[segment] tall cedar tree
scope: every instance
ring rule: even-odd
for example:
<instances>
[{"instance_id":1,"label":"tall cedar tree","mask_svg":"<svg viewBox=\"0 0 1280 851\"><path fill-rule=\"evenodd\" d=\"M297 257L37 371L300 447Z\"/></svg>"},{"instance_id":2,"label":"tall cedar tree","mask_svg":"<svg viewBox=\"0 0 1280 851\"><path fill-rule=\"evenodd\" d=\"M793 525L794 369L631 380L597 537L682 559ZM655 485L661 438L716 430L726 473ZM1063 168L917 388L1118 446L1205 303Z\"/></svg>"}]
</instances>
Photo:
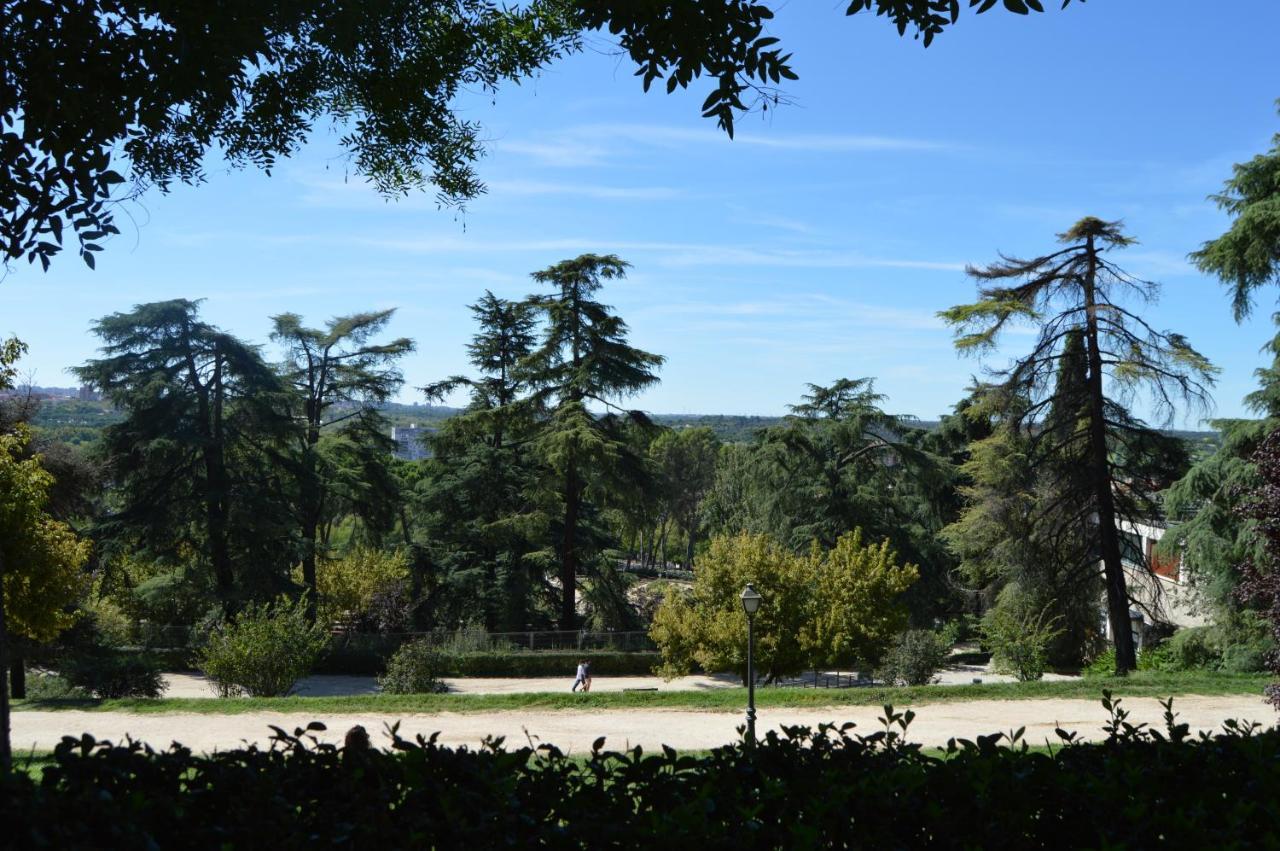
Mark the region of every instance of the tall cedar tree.
<instances>
[{"instance_id":1,"label":"tall cedar tree","mask_svg":"<svg viewBox=\"0 0 1280 851\"><path fill-rule=\"evenodd\" d=\"M293 389L291 450L286 460L297 479L297 522L301 533L303 583L309 591L308 612L314 617L317 598L316 571L320 530L329 509L335 486L334 468L320 446L322 434L342 424L343 437L360 446L367 445L389 465L388 424L376 407L391 398L404 381L395 363L415 347L406 337L379 344L370 341L382 332L394 314L394 309L339 317L329 320L323 329L307 328L297 314L287 313L274 317L272 339L284 347L283 376Z\"/></svg>"},{"instance_id":2,"label":"tall cedar tree","mask_svg":"<svg viewBox=\"0 0 1280 851\"><path fill-rule=\"evenodd\" d=\"M957 330L956 346L963 354L994 349L1002 330L1021 321L1036 323L1040 329L1032 351L994 375L1006 394L1027 396L1029 402L1017 416L1016 426L1045 440L1051 434L1037 426L1050 409L1081 412L1077 426L1053 441L1083 444L1090 482L1090 500L1078 509L1096 520L1096 543L1104 570L1108 616L1116 648L1117 674L1136 669L1136 654L1129 622L1129 604L1118 525L1122 517L1137 519L1153 512L1151 495L1157 484L1150 480L1152 449L1163 442L1160 435L1129 414L1124 403L1144 391L1157 415L1171 421L1177 402L1206 408L1215 368L1179 334L1154 330L1137 314L1120 306L1115 298L1127 294L1149 302L1156 297L1159 285L1130 276L1104 257L1104 251L1133 244L1117 224L1087 216L1058 238L1066 247L1030 260L1007 258L986 267L969 267L969 274L979 282L979 301L945 310L940 315ZM1065 343L1079 333L1084 336L1086 373L1076 399L1059 398L1054 381Z\"/></svg>"},{"instance_id":3,"label":"tall cedar tree","mask_svg":"<svg viewBox=\"0 0 1280 851\"><path fill-rule=\"evenodd\" d=\"M272 431L272 416L262 410L263 404L280 396L280 382L255 348L198 319L198 302L175 300L136 306L132 312L111 314L93 324L105 356L73 370L83 383L100 388L105 398L125 413L125 420L106 429L99 448L115 481L116 507L99 520L96 534L116 543L140 545L156 556L175 556L187 547L207 554L219 603L229 613L237 596L237 575L263 568L255 539L262 537L259 525L270 512L266 507L281 485L263 465L240 463L247 447Z\"/></svg>"},{"instance_id":4,"label":"tall cedar tree","mask_svg":"<svg viewBox=\"0 0 1280 851\"><path fill-rule=\"evenodd\" d=\"M449 419L431 441L435 453L424 480L419 485L420 502L428 517L428 533L432 541L445 543L451 549L447 561L455 582L479 586L473 596L483 601L483 619L488 630L528 628L532 614L531 586L524 554L536 548L530 541L528 488L533 466L529 444L536 426L536 413L521 366L535 346L537 315L529 304L501 299L488 292L470 308L480 328L467 346L470 363L479 371L476 377L455 376L422 388L428 399L438 401L460 387L470 390L470 402L463 413Z\"/></svg>"},{"instance_id":5,"label":"tall cedar tree","mask_svg":"<svg viewBox=\"0 0 1280 851\"><path fill-rule=\"evenodd\" d=\"M1218 277L1230 291L1235 318L1240 321L1251 312L1255 291L1269 284L1280 285L1280 134L1275 134L1271 150L1234 166L1233 176L1226 181L1222 192L1210 198L1233 218L1230 228L1216 239L1204 243L1200 249L1189 256L1201 271Z\"/></svg>"},{"instance_id":6,"label":"tall cedar tree","mask_svg":"<svg viewBox=\"0 0 1280 851\"><path fill-rule=\"evenodd\" d=\"M966 504L957 519L942 534L960 558L959 573L994 608L1020 621L1042 614L1055 620L1062 631L1050 650L1052 660L1063 665L1078 664L1090 648L1096 629L1096 606L1100 590L1097 552L1091 532L1092 481L1088 473L1087 441L1075 437L1084 412L1078 407L1087 397L1087 373L1083 334L1078 328L1067 336L1062 346L1053 394L1057 400L1032 434L1024 429L1020 410L1030 403L1024 394L1010 398L1002 387L977 387L966 410L969 416L995 427L991 434L972 443L961 471L965 483L958 489Z\"/></svg>"},{"instance_id":7,"label":"tall cedar tree","mask_svg":"<svg viewBox=\"0 0 1280 851\"><path fill-rule=\"evenodd\" d=\"M654 372L666 359L628 345L626 323L593 297L605 281L622 278L629 265L614 255L586 254L532 274L535 281L550 286L552 294L531 296L528 301L545 319L542 343L522 365L534 389L533 398L548 409L549 417L535 443L556 481L561 512L558 550L561 588L560 625L565 630L577 628L576 577L585 555L581 527L588 486L642 467L631 448L619 435L619 416L645 425L649 421L640 411L622 411L616 403L659 382ZM588 408L594 403L609 413L599 415Z\"/></svg>"}]
</instances>

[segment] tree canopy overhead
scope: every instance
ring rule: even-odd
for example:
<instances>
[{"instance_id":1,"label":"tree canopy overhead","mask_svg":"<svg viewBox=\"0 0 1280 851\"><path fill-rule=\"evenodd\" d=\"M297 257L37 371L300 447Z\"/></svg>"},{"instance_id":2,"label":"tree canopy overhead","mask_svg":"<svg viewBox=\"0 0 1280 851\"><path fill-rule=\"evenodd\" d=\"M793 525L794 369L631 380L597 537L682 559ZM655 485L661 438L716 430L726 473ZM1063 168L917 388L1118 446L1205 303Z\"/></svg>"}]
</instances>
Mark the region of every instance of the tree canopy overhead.
<instances>
[{"instance_id":1,"label":"tree canopy overhead","mask_svg":"<svg viewBox=\"0 0 1280 851\"><path fill-rule=\"evenodd\" d=\"M465 91L495 92L504 83L517 83L582 46L584 33L607 30L633 62L646 90L660 79L670 93L706 76L713 84L701 110L732 136L735 114L778 100L770 86L796 78L789 57L765 28L777 4L747 0L538 0L507 6L488 0L286 0L280 2L177 0L161 3L144 0L0 0L0 204L0 258L48 264L71 238L90 267L103 239L116 232L114 203L175 182L201 183L206 155L215 149L234 165L264 169L297 150L316 126L333 122L356 172L388 197L433 186L442 206L459 206L484 191L474 164L483 151L479 124L460 116L455 101ZM928 43L959 17L962 0L852 0L844 14L872 12ZM1043 10L1039 0L1001 0L1003 8L1019 14ZM980 14L996 6L997 0L968 0L967 6Z\"/></svg>"}]
</instances>

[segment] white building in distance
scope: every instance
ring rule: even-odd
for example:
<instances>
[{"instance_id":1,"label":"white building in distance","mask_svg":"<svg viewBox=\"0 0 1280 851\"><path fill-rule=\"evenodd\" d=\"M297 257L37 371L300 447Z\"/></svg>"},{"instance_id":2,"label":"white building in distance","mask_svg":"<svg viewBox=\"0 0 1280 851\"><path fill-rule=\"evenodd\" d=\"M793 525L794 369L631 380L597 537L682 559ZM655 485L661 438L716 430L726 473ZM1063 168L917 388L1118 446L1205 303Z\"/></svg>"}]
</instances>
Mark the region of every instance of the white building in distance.
<instances>
[{"instance_id":1,"label":"white building in distance","mask_svg":"<svg viewBox=\"0 0 1280 851\"><path fill-rule=\"evenodd\" d=\"M425 438L435 433L437 429L420 427L416 423L406 427L392 427L391 436L396 445L393 454L397 458L408 461L419 461L432 457L432 452Z\"/></svg>"}]
</instances>

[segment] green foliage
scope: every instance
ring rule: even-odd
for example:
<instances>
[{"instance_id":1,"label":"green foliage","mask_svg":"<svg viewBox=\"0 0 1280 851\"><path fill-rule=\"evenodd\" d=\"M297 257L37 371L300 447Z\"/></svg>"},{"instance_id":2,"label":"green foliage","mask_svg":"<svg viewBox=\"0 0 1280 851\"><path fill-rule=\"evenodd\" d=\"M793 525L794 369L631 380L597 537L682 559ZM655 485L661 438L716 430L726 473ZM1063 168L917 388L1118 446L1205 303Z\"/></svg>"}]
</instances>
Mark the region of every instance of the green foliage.
<instances>
[{"instance_id":1,"label":"green foliage","mask_svg":"<svg viewBox=\"0 0 1280 851\"><path fill-rule=\"evenodd\" d=\"M386 673L378 678L378 683L384 692L395 694L443 693L448 689L441 679L448 666L447 655L426 640L417 640L405 644L399 648L387 663Z\"/></svg>"},{"instance_id":2,"label":"green foliage","mask_svg":"<svg viewBox=\"0 0 1280 851\"><path fill-rule=\"evenodd\" d=\"M695 664L708 671L734 671L745 677L746 619L739 597L746 584L751 582L765 599L754 620L756 665L768 682L818 664L875 664L907 616L900 597L919 576L914 565L901 565L887 541L875 546L865 545L860 530L838 538L834 547L825 552L815 544L806 555L796 555L762 534L714 538L694 568L694 584L691 594L667 594L654 617L650 633L663 655L665 673L672 676L688 672Z\"/></svg>"},{"instance_id":3,"label":"green foliage","mask_svg":"<svg viewBox=\"0 0 1280 851\"><path fill-rule=\"evenodd\" d=\"M91 652L75 654L59 663L59 673L74 687L104 699L135 698L160 698L167 687L162 676L162 667L158 660L147 655L103 649Z\"/></svg>"},{"instance_id":4,"label":"green foliage","mask_svg":"<svg viewBox=\"0 0 1280 851\"><path fill-rule=\"evenodd\" d=\"M559 623L561 630L577 628L576 589L578 569L593 566L596 572L612 570L593 562L604 537L592 521L609 489L622 489L644 479L645 469L633 446L625 439L627 426L651 427L647 417L637 411L619 413L619 403L660 381L656 374L666 358L628 345L628 325L595 297L606 281L623 278L630 265L615 255L585 254L533 273L534 280L549 287L551 293L531 296L527 301L544 320L541 343L520 364L533 391L532 397L550 413L531 443L535 457L541 462L541 474L536 482L537 500L548 523L560 531L553 543L539 554L542 563L557 564L560 589ZM609 413L596 415L587 403L604 406Z\"/></svg>"},{"instance_id":5,"label":"green foliage","mask_svg":"<svg viewBox=\"0 0 1280 851\"><path fill-rule=\"evenodd\" d=\"M386 552L358 546L340 558L319 560L317 566L317 585L320 598L318 609L320 621L325 624L340 623L360 625L369 619L378 594L405 581L409 575L409 565L407 555L401 551Z\"/></svg>"},{"instance_id":6,"label":"green foliage","mask_svg":"<svg viewBox=\"0 0 1280 851\"><path fill-rule=\"evenodd\" d=\"M1121 672L1137 666L1128 623L1128 595L1119 542L1119 521L1153 516L1157 510L1155 494L1179 474L1186 461L1185 447L1134 417L1126 404L1142 393L1156 416L1171 421L1177 404L1205 410L1217 369L1180 334L1155 329L1138 313L1121 305L1121 299L1154 300L1160 285L1134 277L1110 261L1107 252L1134 244L1118 223L1085 216L1059 237L1063 247L1027 260L1006 256L994 264L968 269L978 284L978 301L944 310L939 315L955 329L957 350L967 353L991 352L1009 327L1028 320L1039 327L1030 352L994 374L994 383L983 392L1009 434L1010 446L1025 454L1023 484L1010 508L1014 523L1005 522L1008 541L1030 540L1024 518L1047 515L1051 534L1061 530L1076 542L1066 565L1039 558L1004 559L1008 565L1052 565L1063 587L1071 588L1101 560L1108 614ZM1021 590L1053 593L1055 583L1034 582ZM1010 502L997 487L993 502ZM1048 489L1047 501L1036 492Z\"/></svg>"},{"instance_id":7,"label":"green foliage","mask_svg":"<svg viewBox=\"0 0 1280 851\"><path fill-rule=\"evenodd\" d=\"M1050 616L1048 607L1037 612L1024 605L998 605L984 616L982 624L984 643L992 648L994 668L999 673L1013 674L1020 682L1040 680L1048 667L1050 643L1064 631L1057 616Z\"/></svg>"},{"instance_id":8,"label":"green foliage","mask_svg":"<svg viewBox=\"0 0 1280 851\"><path fill-rule=\"evenodd\" d=\"M878 546L863 544L862 530L838 538L834 548L820 556L815 551L809 558L817 560L811 619L803 631L809 648L818 663L840 667L877 664L896 634L906 626L908 613L902 599L904 594L919 578L919 567L910 564L902 565L886 539Z\"/></svg>"},{"instance_id":9,"label":"green foliage","mask_svg":"<svg viewBox=\"0 0 1280 851\"><path fill-rule=\"evenodd\" d=\"M199 319L199 302L178 299L141 305L100 318L92 329L102 342L102 356L74 370L81 381L101 389L105 399L125 413L123 419L105 430L96 451L114 469L113 510L99 517L94 530L109 555L121 553L147 561L163 561L174 567L194 563L210 573L218 602L230 609L237 597L270 597L281 589L293 556L286 511L286 477L270 447L276 444L280 422L270 413L283 388L256 348Z\"/></svg>"},{"instance_id":10,"label":"green foliage","mask_svg":"<svg viewBox=\"0 0 1280 851\"><path fill-rule=\"evenodd\" d=\"M939 537L950 474L944 462L921 444L909 421L886 413L871 379L840 379L827 386L810 385L807 393L781 426L763 431L754 445L725 447L702 512L709 534L764 533L801 553L815 541L830 549L841 536L860 528L867 540L886 540L907 561L919 566L921 577L908 595L908 604L916 618L927 618L950 608L951 585L945 579L952 562Z\"/></svg>"},{"instance_id":11,"label":"green foliage","mask_svg":"<svg viewBox=\"0 0 1280 851\"><path fill-rule=\"evenodd\" d=\"M89 544L79 539L67 525L53 519L45 511L53 481L38 459L22 457L30 435L24 426L14 434L0 434L0 581L7 632L38 641L49 641L74 621L73 606L87 589L87 577L81 569L89 556Z\"/></svg>"},{"instance_id":12,"label":"green foliage","mask_svg":"<svg viewBox=\"0 0 1280 851\"><path fill-rule=\"evenodd\" d=\"M1192 627L1179 630L1160 647L1166 666L1166 670L1187 670L1216 669L1222 655L1215 639L1215 630L1210 627Z\"/></svg>"},{"instance_id":13,"label":"green foliage","mask_svg":"<svg viewBox=\"0 0 1280 851\"><path fill-rule=\"evenodd\" d=\"M90 693L73 685L64 677L57 674L45 671L28 671L27 676L27 699L34 701L79 700L91 697Z\"/></svg>"},{"instance_id":14,"label":"green foliage","mask_svg":"<svg viewBox=\"0 0 1280 851\"><path fill-rule=\"evenodd\" d=\"M1233 176L1225 182L1223 191L1211 199L1232 218L1230 229L1215 239L1207 242L1189 256L1201 272L1217 276L1231 292L1233 311L1237 320L1243 320L1252 310L1254 292L1265 285L1280 283L1280 134L1276 134L1270 151L1233 166Z\"/></svg>"},{"instance_id":15,"label":"green foliage","mask_svg":"<svg viewBox=\"0 0 1280 851\"><path fill-rule=\"evenodd\" d=\"M393 318L394 309L332 317L322 328L306 327L298 314L286 313L273 317L272 339L286 351L280 377L291 391L284 396L289 426L281 443L286 461L281 465L293 478L291 518L301 544L301 576L312 606L325 602L317 581L317 563L323 556L327 542L326 525L339 505L361 522L367 535L375 544L396 523L400 485L392 469L390 430L376 406L388 400L404 383L397 362L416 348L409 338L375 341Z\"/></svg>"},{"instance_id":16,"label":"green foliage","mask_svg":"<svg viewBox=\"0 0 1280 851\"><path fill-rule=\"evenodd\" d=\"M242 694L251 697L272 697L290 695L298 680L310 673L328 643L328 636L321 627L308 621L305 600L291 602L282 597L273 604L249 604L231 622L220 625L211 634L198 659L199 667L214 684L222 698Z\"/></svg>"},{"instance_id":17,"label":"green foliage","mask_svg":"<svg viewBox=\"0 0 1280 851\"><path fill-rule=\"evenodd\" d=\"M314 837L342 837L354 847L679 847L740 848L749 829L753 848L802 848L827 846L833 837L854 837L865 847L995 848L1146 847L1162 833L1192 848L1232 848L1248 842L1265 846L1275 840L1280 801L1274 794L1240 795L1241 788L1264 790L1280 786L1280 732L1233 721L1219 734L1191 737L1168 701L1166 721L1155 730L1131 722L1120 701L1107 697L1106 742L1088 745L1064 730L1063 747L1031 750L1016 730L952 743L940 754L907 742L915 714L885 708L883 728L863 731L827 725L771 731L757 743L738 742L696 757L674 751L607 750L607 740L580 757L550 746L507 749L494 740L475 750L445 748L432 739L394 739L394 750L312 745L311 735L342 736L317 724L279 732L274 746L199 755L177 744L156 753L135 742L114 746L85 737L64 739L38 784L24 773L0 776L0 815L17 847L176 847L225 843L287 849L314 847Z\"/></svg>"},{"instance_id":18,"label":"green foliage","mask_svg":"<svg viewBox=\"0 0 1280 851\"><path fill-rule=\"evenodd\" d=\"M690 595L668 594L655 615L649 632L662 654L665 674L672 676L688 673L696 665L707 671L733 671L746 679L746 618L739 597L746 584L753 584L764 600L754 620L756 670L769 681L807 668L811 657L801 636L811 620L815 563L811 559L791 553L766 536L745 534L732 537L716 537L696 564L694 585Z\"/></svg>"},{"instance_id":19,"label":"green foliage","mask_svg":"<svg viewBox=\"0 0 1280 851\"><path fill-rule=\"evenodd\" d=\"M963 642L968 641L979 634L979 628L976 616L969 614L963 614L944 623L937 631L939 639L946 647L951 648Z\"/></svg>"},{"instance_id":20,"label":"green foliage","mask_svg":"<svg viewBox=\"0 0 1280 851\"><path fill-rule=\"evenodd\" d=\"M878 678L890 685L921 686L931 683L936 675L944 666L949 655L949 647L931 630L909 630L895 636L876 674Z\"/></svg>"},{"instance_id":21,"label":"green foliage","mask_svg":"<svg viewBox=\"0 0 1280 851\"><path fill-rule=\"evenodd\" d=\"M1164 493L1164 509L1173 522L1160 542L1160 552L1163 557L1181 559L1181 569L1188 572L1218 620L1230 620L1241 607L1235 593L1239 580L1238 566L1247 559L1258 559L1264 555L1260 539L1254 534L1256 524L1240 510L1249 493L1259 482L1257 467L1252 457L1267 436L1280 424L1280 332L1265 347L1272 356L1271 363L1254 371L1260 386L1244 400L1259 419L1214 420L1213 424L1222 437L1215 450L1200 459ZM1280 326L1280 314L1275 315L1276 324Z\"/></svg>"},{"instance_id":22,"label":"green foliage","mask_svg":"<svg viewBox=\"0 0 1280 851\"><path fill-rule=\"evenodd\" d=\"M291 155L319 124L336 123L354 167L388 197L433 185L442 204L460 204L483 191L472 165L482 150L480 126L454 113L454 100L464 90L495 91L500 82L519 80L577 45L578 17L559 3L507 9L488 2L386 3L373 10L358 4L293 3L268 11L252 0L235 0L216 12L200 4L178 6L160 15L146 2L90 0L80 3L4 9L11 47L2 56L4 120L0 230L0 256L48 263L73 233L89 267L106 236L119 232L112 219L115 204L153 186L203 182L205 157L213 147L234 164L270 171L279 158Z\"/></svg>"}]
</instances>

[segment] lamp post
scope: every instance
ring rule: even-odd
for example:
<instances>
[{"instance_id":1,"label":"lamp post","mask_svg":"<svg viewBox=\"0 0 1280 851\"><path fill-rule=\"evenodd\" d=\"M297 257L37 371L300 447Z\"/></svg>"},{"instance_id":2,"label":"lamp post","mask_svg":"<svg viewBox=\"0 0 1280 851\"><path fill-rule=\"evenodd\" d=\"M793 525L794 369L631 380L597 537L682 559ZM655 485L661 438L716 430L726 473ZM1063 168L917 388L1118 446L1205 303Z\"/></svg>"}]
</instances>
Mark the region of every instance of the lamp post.
<instances>
[{"instance_id":1,"label":"lamp post","mask_svg":"<svg viewBox=\"0 0 1280 851\"><path fill-rule=\"evenodd\" d=\"M740 599L747 618L747 661L748 709L746 715L748 743L754 747L756 740L755 727L756 713L754 699L754 689L755 677L754 666L753 617L761 605L762 597L754 588L752 584L748 583L742 593Z\"/></svg>"}]
</instances>

